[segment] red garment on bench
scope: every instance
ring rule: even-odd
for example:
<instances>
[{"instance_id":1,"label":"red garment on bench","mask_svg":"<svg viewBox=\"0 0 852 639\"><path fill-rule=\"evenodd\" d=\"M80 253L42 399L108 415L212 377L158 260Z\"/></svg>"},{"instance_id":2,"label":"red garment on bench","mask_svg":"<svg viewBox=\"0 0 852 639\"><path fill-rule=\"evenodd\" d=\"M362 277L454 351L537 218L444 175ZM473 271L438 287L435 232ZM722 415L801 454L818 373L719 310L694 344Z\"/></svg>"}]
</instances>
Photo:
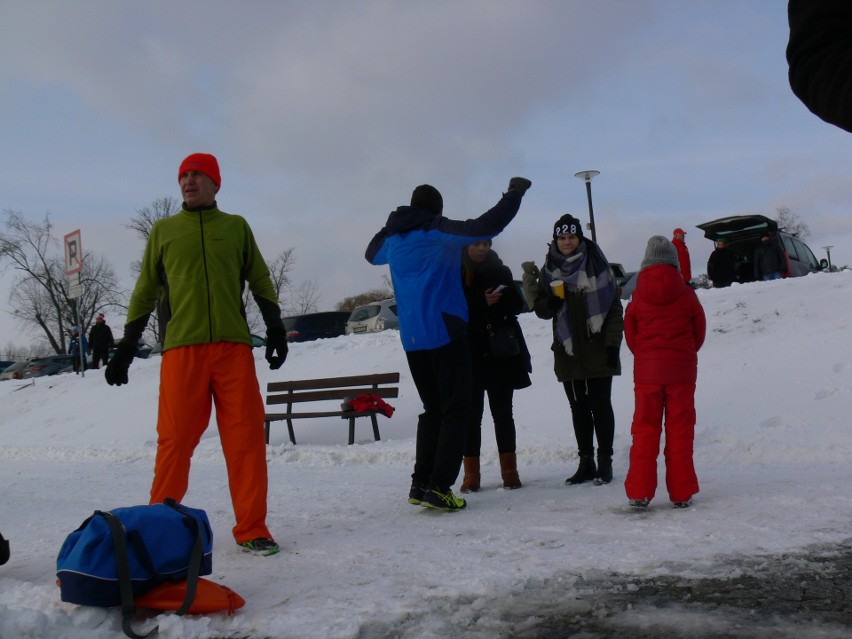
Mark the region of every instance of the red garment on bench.
<instances>
[{"instance_id":1,"label":"red garment on bench","mask_svg":"<svg viewBox=\"0 0 852 639\"><path fill-rule=\"evenodd\" d=\"M359 412L373 410L382 414L389 418L393 415L395 408L384 401L375 394L368 393L357 396L348 402L352 410Z\"/></svg>"}]
</instances>

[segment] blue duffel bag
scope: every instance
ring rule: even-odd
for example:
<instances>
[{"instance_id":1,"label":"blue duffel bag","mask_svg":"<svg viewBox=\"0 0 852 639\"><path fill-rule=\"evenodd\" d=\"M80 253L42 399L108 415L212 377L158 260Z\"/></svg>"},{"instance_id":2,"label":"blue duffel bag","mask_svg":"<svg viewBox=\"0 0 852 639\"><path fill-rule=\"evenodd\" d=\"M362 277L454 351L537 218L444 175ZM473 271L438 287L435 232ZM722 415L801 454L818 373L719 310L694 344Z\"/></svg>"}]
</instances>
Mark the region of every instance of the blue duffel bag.
<instances>
[{"instance_id":1,"label":"blue duffel bag","mask_svg":"<svg viewBox=\"0 0 852 639\"><path fill-rule=\"evenodd\" d=\"M68 536L60 549L57 560L57 574L62 601L82 605L104 607L121 606L126 623L135 611L133 599L166 582L188 581L186 609L191 604L198 576L212 573L212 531L205 511L180 505L170 498L163 503L119 508L109 511L97 511Z\"/></svg>"}]
</instances>

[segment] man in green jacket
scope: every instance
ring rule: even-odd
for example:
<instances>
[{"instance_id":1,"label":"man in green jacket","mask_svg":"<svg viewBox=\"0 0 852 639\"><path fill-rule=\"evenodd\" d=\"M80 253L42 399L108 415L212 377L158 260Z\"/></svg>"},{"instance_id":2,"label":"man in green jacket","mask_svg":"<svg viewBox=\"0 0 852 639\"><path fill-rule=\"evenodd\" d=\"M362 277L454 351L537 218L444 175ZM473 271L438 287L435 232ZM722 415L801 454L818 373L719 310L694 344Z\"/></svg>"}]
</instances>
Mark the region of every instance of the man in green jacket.
<instances>
[{"instance_id":1,"label":"man in green jacket","mask_svg":"<svg viewBox=\"0 0 852 639\"><path fill-rule=\"evenodd\" d=\"M104 373L110 386L128 383L128 369L147 322L158 301L163 349L157 430L158 444L150 503L160 503L167 497L180 502L187 491L191 456L209 422L212 405L215 401L218 427L228 472L230 492L237 523L232 530L237 543L255 554L272 555L280 550L266 526L267 474L263 421L265 412L256 374L249 329L242 300L246 284L252 293L267 327L266 357L271 369L280 368L289 352L277 297L267 268L246 219L219 210L215 198L221 184L218 162L213 155L197 153L187 157L180 165L178 179L183 199L183 210L152 225L143 257L140 274L130 301L124 335Z\"/></svg>"}]
</instances>

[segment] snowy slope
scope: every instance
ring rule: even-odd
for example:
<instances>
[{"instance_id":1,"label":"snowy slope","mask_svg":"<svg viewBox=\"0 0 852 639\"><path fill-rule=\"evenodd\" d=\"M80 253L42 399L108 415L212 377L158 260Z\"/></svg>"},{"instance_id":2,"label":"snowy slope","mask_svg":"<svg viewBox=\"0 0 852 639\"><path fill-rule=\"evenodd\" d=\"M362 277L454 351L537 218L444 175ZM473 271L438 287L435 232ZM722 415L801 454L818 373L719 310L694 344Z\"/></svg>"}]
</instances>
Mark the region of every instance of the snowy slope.
<instances>
[{"instance_id":1,"label":"snowy slope","mask_svg":"<svg viewBox=\"0 0 852 639\"><path fill-rule=\"evenodd\" d=\"M852 407L852 329L848 324L852 302L852 273L845 272L698 292L708 318L708 337L700 355L697 402L696 462L701 488L692 509L677 512L668 505L663 480L648 514L634 514L627 509L622 483L626 470L632 409L632 357L622 348L624 376L615 380L612 396L616 415L615 481L607 486L564 486L577 461L568 404L552 372L550 324L528 314L520 319L533 356L533 387L517 392L515 406L521 491L501 490L491 422L486 418L483 431L483 491L468 497L469 509L460 513L438 513L406 504L419 404L396 332L294 344L282 370L270 372L257 349L259 381L400 370L401 392L393 419L379 418L383 441L374 443L368 422L359 420L355 446L347 446L343 420L296 422L297 447L288 442L284 423L275 423L269 454L269 526L284 550L276 557L258 558L241 553L231 539L232 514L216 427L210 428L195 454L186 504L207 510L215 530L213 577L240 593L249 603L233 617L158 617L161 637L293 637L344 638L367 637L508 636L520 619L529 625L557 599L569 602L581 593L582 581L616 571L628 574L719 574L719 559L800 549L811 544L848 539L852 500L845 488L852 479L852 445L848 416ZM108 387L98 372L0 384L0 532L12 542L12 560L0 568L0 637L106 638L120 636L119 612L62 604L54 579L56 553L64 539L91 511L146 502L153 468L159 359L134 361L128 386ZM141 617L137 629L150 627Z\"/></svg>"}]
</instances>

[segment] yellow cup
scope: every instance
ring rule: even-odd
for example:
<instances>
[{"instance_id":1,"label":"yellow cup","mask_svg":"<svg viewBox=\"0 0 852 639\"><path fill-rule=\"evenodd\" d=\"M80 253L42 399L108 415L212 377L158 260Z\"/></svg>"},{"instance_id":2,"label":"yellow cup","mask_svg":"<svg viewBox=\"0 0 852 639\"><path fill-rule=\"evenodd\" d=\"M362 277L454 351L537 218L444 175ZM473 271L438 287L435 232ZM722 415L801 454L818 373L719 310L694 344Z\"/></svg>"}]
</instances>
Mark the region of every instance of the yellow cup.
<instances>
[{"instance_id":1,"label":"yellow cup","mask_svg":"<svg viewBox=\"0 0 852 639\"><path fill-rule=\"evenodd\" d=\"M553 280L550 284L552 291L556 297L563 299L565 298L564 282L560 280Z\"/></svg>"}]
</instances>

